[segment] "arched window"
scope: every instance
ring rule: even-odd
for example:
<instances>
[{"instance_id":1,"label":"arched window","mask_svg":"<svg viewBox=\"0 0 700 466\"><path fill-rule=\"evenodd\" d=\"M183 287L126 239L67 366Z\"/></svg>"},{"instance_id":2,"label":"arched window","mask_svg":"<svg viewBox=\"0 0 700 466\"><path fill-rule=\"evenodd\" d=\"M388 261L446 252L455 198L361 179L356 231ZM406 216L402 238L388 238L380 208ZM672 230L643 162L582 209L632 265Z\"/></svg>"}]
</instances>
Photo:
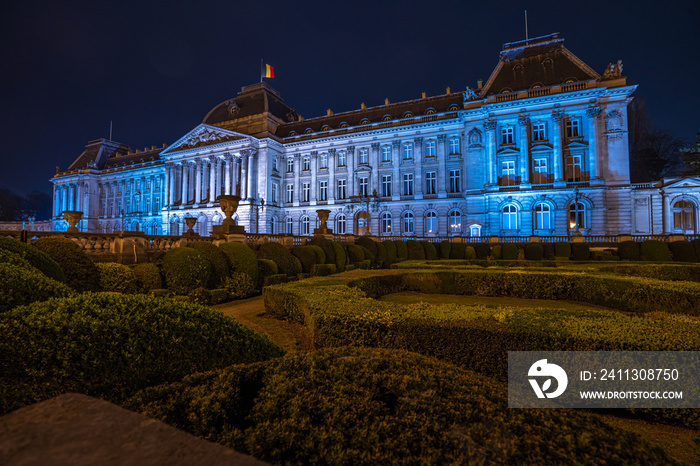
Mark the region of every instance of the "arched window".
<instances>
[{"instance_id":1,"label":"arched window","mask_svg":"<svg viewBox=\"0 0 700 466\"><path fill-rule=\"evenodd\" d=\"M310 224L309 217L307 216L303 216L300 220L300 229L301 235L309 235L310 233Z\"/></svg>"},{"instance_id":2,"label":"arched window","mask_svg":"<svg viewBox=\"0 0 700 466\"><path fill-rule=\"evenodd\" d=\"M277 221L275 217L271 217L270 220L270 233L273 234L277 234L277 224L276 226Z\"/></svg>"},{"instance_id":3,"label":"arched window","mask_svg":"<svg viewBox=\"0 0 700 466\"><path fill-rule=\"evenodd\" d=\"M550 205L543 203L538 203L535 207L535 228L538 230L546 230L551 229L551 222Z\"/></svg>"},{"instance_id":4,"label":"arched window","mask_svg":"<svg viewBox=\"0 0 700 466\"><path fill-rule=\"evenodd\" d=\"M586 219L585 204L581 202L572 202L569 207L569 223L568 225L569 229L574 229L587 228Z\"/></svg>"},{"instance_id":5,"label":"arched window","mask_svg":"<svg viewBox=\"0 0 700 466\"><path fill-rule=\"evenodd\" d=\"M384 234L391 234L392 232L392 217L390 212L384 212L381 216L381 233Z\"/></svg>"},{"instance_id":6,"label":"arched window","mask_svg":"<svg viewBox=\"0 0 700 466\"><path fill-rule=\"evenodd\" d=\"M412 234L414 231L414 216L412 212L406 212L403 216L403 233L408 234Z\"/></svg>"},{"instance_id":7,"label":"arched window","mask_svg":"<svg viewBox=\"0 0 700 466\"><path fill-rule=\"evenodd\" d=\"M346 215L341 213L337 215L336 220L336 232L339 234L346 234Z\"/></svg>"},{"instance_id":8,"label":"arched window","mask_svg":"<svg viewBox=\"0 0 700 466\"><path fill-rule=\"evenodd\" d=\"M432 234L437 233L437 215L434 211L430 211L426 213L425 220L425 234Z\"/></svg>"},{"instance_id":9,"label":"arched window","mask_svg":"<svg viewBox=\"0 0 700 466\"><path fill-rule=\"evenodd\" d=\"M695 233L695 218L694 205L686 200L680 200L674 204L673 209L674 227L674 231L688 233Z\"/></svg>"},{"instance_id":10,"label":"arched window","mask_svg":"<svg viewBox=\"0 0 700 466\"><path fill-rule=\"evenodd\" d=\"M286 224L286 233L289 234L293 234L293 220L291 217L287 217L285 222Z\"/></svg>"},{"instance_id":11,"label":"arched window","mask_svg":"<svg viewBox=\"0 0 700 466\"><path fill-rule=\"evenodd\" d=\"M178 236L180 235L179 222L177 217L175 217L171 219L170 224L170 235Z\"/></svg>"},{"instance_id":12,"label":"arched window","mask_svg":"<svg viewBox=\"0 0 700 466\"><path fill-rule=\"evenodd\" d=\"M449 213L450 231L452 233L457 233L461 232L461 212L457 210L454 210Z\"/></svg>"},{"instance_id":13,"label":"arched window","mask_svg":"<svg viewBox=\"0 0 700 466\"><path fill-rule=\"evenodd\" d=\"M517 230L517 208L514 204L510 204L503 207L502 214L502 226L503 230Z\"/></svg>"}]
</instances>

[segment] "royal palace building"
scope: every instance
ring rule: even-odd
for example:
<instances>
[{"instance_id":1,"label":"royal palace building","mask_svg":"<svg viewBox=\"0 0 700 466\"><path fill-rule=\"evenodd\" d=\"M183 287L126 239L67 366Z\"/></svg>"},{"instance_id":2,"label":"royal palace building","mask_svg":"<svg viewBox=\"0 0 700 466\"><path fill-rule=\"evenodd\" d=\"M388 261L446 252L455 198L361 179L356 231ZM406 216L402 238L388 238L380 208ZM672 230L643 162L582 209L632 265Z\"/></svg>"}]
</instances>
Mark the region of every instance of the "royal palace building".
<instances>
[{"instance_id":1,"label":"royal palace building","mask_svg":"<svg viewBox=\"0 0 700 466\"><path fill-rule=\"evenodd\" d=\"M285 103L278 92L263 82L244 87L238 95L215 106L200 124L171 145L135 150L124 144L104 139L93 141L66 171L58 169L54 179L54 229L65 229L62 211L83 211L82 231L140 230L150 234L183 234L185 217L196 217L195 231L206 236L223 218L216 196L234 193L242 198L235 217L248 233L310 235L318 225L317 209L331 210L328 225L336 234L363 234L369 230L376 236L542 236L565 235L578 231L586 235L697 233L698 179L669 180L637 186L630 183L627 107L637 86L627 85L620 62L608 66L601 75L568 51L557 34L504 45L497 65L489 79L463 91L432 96L371 107L305 119Z\"/></svg>"}]
</instances>

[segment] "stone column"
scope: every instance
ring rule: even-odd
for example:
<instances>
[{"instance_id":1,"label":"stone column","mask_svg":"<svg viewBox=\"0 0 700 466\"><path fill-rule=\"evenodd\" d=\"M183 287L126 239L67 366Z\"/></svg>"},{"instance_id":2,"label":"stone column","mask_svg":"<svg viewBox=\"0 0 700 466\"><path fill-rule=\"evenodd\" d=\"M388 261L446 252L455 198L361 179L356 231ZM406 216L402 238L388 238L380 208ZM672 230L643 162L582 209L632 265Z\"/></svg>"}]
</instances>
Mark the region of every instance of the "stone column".
<instances>
[{"instance_id":1,"label":"stone column","mask_svg":"<svg viewBox=\"0 0 700 466\"><path fill-rule=\"evenodd\" d=\"M402 181L400 178L400 164L401 156L400 152L401 146L401 141L397 140L392 142L392 166L393 170L392 175L392 200L400 200L401 192L401 185ZM392 226L393 229L393 223Z\"/></svg>"},{"instance_id":2,"label":"stone column","mask_svg":"<svg viewBox=\"0 0 700 466\"><path fill-rule=\"evenodd\" d=\"M176 178L175 164L170 162L168 170L169 174L168 181L168 193L169 191L168 200L168 205L170 206L174 205L175 201L175 188Z\"/></svg>"},{"instance_id":3,"label":"stone column","mask_svg":"<svg viewBox=\"0 0 700 466\"><path fill-rule=\"evenodd\" d=\"M381 193L381 182L379 172L379 159L380 143L372 143L371 146L369 164L370 162L370 168L372 171L369 176L368 194L372 194L375 189L379 193Z\"/></svg>"},{"instance_id":4,"label":"stone column","mask_svg":"<svg viewBox=\"0 0 700 466\"><path fill-rule=\"evenodd\" d=\"M234 171L234 185L233 194L242 197L241 190L241 174L242 160L240 156L235 158L233 167Z\"/></svg>"},{"instance_id":5,"label":"stone column","mask_svg":"<svg viewBox=\"0 0 700 466\"><path fill-rule=\"evenodd\" d=\"M528 185L524 187L529 187L530 183L530 167L529 144L530 122L530 118L527 116L522 116L517 119L520 127L520 186Z\"/></svg>"},{"instance_id":6,"label":"stone column","mask_svg":"<svg viewBox=\"0 0 700 466\"><path fill-rule=\"evenodd\" d=\"M194 196L195 205L200 204L202 199L202 161L200 157L195 160L195 185Z\"/></svg>"},{"instance_id":7,"label":"stone column","mask_svg":"<svg viewBox=\"0 0 700 466\"><path fill-rule=\"evenodd\" d=\"M301 158L300 154L293 154L294 166L294 179L293 206L299 206L301 198L301 191L300 193L301 186L300 182L301 162Z\"/></svg>"},{"instance_id":8,"label":"stone column","mask_svg":"<svg viewBox=\"0 0 700 466\"><path fill-rule=\"evenodd\" d=\"M311 161L311 167L310 201L310 205L317 205L317 185L318 155L318 151L311 151L310 155Z\"/></svg>"},{"instance_id":9,"label":"stone column","mask_svg":"<svg viewBox=\"0 0 700 466\"><path fill-rule=\"evenodd\" d=\"M493 186L497 184L498 179L497 175L499 167L497 167L496 146L497 148L496 139L496 135L497 121L493 120L487 120L484 124L484 128L486 133L487 143L487 156L488 184Z\"/></svg>"},{"instance_id":10,"label":"stone column","mask_svg":"<svg viewBox=\"0 0 700 466\"><path fill-rule=\"evenodd\" d=\"M224 179L224 160L220 158L216 158L216 179L215 194L214 198L211 202L215 202L217 197L222 194L222 186Z\"/></svg>"},{"instance_id":11,"label":"stone column","mask_svg":"<svg viewBox=\"0 0 700 466\"><path fill-rule=\"evenodd\" d=\"M241 166L241 196L240 194L241 199L248 199L248 175L249 155L249 151L247 150L242 151Z\"/></svg>"},{"instance_id":12,"label":"stone column","mask_svg":"<svg viewBox=\"0 0 700 466\"><path fill-rule=\"evenodd\" d=\"M556 112L552 113L551 117L552 123L552 143L553 147L552 164L552 172L555 182L563 182L563 172L564 168L563 159L563 153L561 131L562 133L561 123L564 114L561 110Z\"/></svg>"},{"instance_id":13,"label":"stone column","mask_svg":"<svg viewBox=\"0 0 700 466\"><path fill-rule=\"evenodd\" d=\"M189 162L183 162L182 190L182 205L186 205L189 200L189 189L190 167Z\"/></svg>"},{"instance_id":14,"label":"stone column","mask_svg":"<svg viewBox=\"0 0 700 466\"><path fill-rule=\"evenodd\" d=\"M419 137L414 139L414 159L415 163L414 186L415 199L423 199L423 189L422 182L423 178L422 173L423 143L423 137Z\"/></svg>"},{"instance_id":15,"label":"stone column","mask_svg":"<svg viewBox=\"0 0 700 466\"><path fill-rule=\"evenodd\" d=\"M334 203L336 190L337 189L335 175L336 155L336 151L333 147L328 150L328 167L329 172L328 191L328 200L329 204Z\"/></svg>"},{"instance_id":16,"label":"stone column","mask_svg":"<svg viewBox=\"0 0 700 466\"><path fill-rule=\"evenodd\" d=\"M255 198L257 194L256 189L255 176L257 172L256 168L257 164L257 150L251 149L248 164L248 198Z\"/></svg>"},{"instance_id":17,"label":"stone column","mask_svg":"<svg viewBox=\"0 0 700 466\"><path fill-rule=\"evenodd\" d=\"M225 164L224 193L226 195L231 195L231 182L232 176L231 178L232 166L232 156L229 154L227 154L223 162Z\"/></svg>"},{"instance_id":18,"label":"stone column","mask_svg":"<svg viewBox=\"0 0 700 466\"><path fill-rule=\"evenodd\" d=\"M598 147L598 123L601 117L602 111L601 107L595 106L597 107L588 108L586 112L589 124L589 141L588 162L589 180L600 179L600 174L598 171L598 158L599 154Z\"/></svg>"},{"instance_id":19,"label":"stone column","mask_svg":"<svg viewBox=\"0 0 700 466\"><path fill-rule=\"evenodd\" d=\"M446 140L446 135L442 134L437 136L436 148L438 164L437 179L438 198L446 198L446 186L448 174L448 171L446 167L445 146Z\"/></svg>"},{"instance_id":20,"label":"stone column","mask_svg":"<svg viewBox=\"0 0 700 466\"><path fill-rule=\"evenodd\" d=\"M355 146L347 146L347 155L346 160L348 171L348 184L347 188L348 192L348 197L358 195L358 193L355 189L355 184L354 171L356 162L355 155Z\"/></svg>"},{"instance_id":21,"label":"stone column","mask_svg":"<svg viewBox=\"0 0 700 466\"><path fill-rule=\"evenodd\" d=\"M209 187L208 202L212 204L215 200L216 196L215 192L216 188L216 156L210 156L209 159L210 168L209 179Z\"/></svg>"}]
</instances>

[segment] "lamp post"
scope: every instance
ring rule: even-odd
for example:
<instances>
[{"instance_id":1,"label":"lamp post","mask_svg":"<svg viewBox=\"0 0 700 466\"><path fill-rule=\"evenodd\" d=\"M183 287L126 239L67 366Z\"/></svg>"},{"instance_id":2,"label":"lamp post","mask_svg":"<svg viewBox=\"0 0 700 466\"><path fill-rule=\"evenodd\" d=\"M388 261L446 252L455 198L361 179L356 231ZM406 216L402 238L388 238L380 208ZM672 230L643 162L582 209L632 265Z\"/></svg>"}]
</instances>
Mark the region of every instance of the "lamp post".
<instances>
[{"instance_id":1,"label":"lamp post","mask_svg":"<svg viewBox=\"0 0 700 466\"><path fill-rule=\"evenodd\" d=\"M364 235L371 235L371 215L369 209L370 203L376 206L379 202L379 197L375 188L372 194L368 195L360 191L359 196L352 196L351 199L356 200L360 202L360 204L364 204L366 215L367 227Z\"/></svg>"},{"instance_id":2,"label":"lamp post","mask_svg":"<svg viewBox=\"0 0 700 466\"><path fill-rule=\"evenodd\" d=\"M258 234L259 232L259 210L264 210L264 205L265 203L264 198L260 198L260 203L259 205L255 203L255 199L251 199L251 204L255 209L255 233Z\"/></svg>"}]
</instances>

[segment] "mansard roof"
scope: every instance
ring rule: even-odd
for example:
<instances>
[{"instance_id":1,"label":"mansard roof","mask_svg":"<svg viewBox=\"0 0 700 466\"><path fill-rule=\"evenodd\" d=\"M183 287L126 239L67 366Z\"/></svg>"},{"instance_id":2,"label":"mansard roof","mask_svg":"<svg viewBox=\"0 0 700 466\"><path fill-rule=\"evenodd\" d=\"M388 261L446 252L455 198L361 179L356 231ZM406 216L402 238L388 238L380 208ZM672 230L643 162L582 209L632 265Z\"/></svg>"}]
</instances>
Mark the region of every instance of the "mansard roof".
<instances>
[{"instance_id":1,"label":"mansard roof","mask_svg":"<svg viewBox=\"0 0 700 466\"><path fill-rule=\"evenodd\" d=\"M491 94L498 94L551 86L574 82L593 80L598 80L602 77L562 45L564 40L560 38L557 32L546 36L505 44L500 54L500 60L481 92L481 97L485 97Z\"/></svg>"},{"instance_id":2,"label":"mansard roof","mask_svg":"<svg viewBox=\"0 0 700 466\"><path fill-rule=\"evenodd\" d=\"M166 147L158 148L154 146L140 150L132 151L131 147L125 144L103 138L89 142L85 149L71 165L65 170L60 170L57 166L57 171L56 176L68 175L72 173L76 173L81 170L106 170L117 169L121 167L131 167L137 164L153 163L160 161L159 153Z\"/></svg>"}]
</instances>

